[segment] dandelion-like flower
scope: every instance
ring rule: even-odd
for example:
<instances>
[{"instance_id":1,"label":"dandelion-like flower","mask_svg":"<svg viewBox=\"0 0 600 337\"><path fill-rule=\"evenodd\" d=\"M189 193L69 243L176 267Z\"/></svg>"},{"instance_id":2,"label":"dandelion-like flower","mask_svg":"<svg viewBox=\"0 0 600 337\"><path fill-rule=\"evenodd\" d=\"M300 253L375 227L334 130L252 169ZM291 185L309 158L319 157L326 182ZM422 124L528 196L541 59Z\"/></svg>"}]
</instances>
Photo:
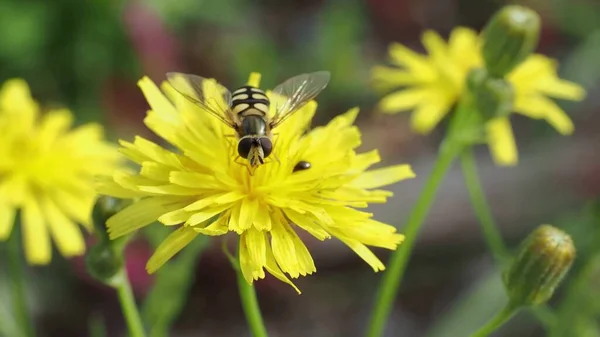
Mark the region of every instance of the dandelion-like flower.
<instances>
[{"instance_id":1,"label":"dandelion-like flower","mask_svg":"<svg viewBox=\"0 0 600 337\"><path fill-rule=\"evenodd\" d=\"M0 92L0 240L6 240L14 229L16 214L20 209L24 248L27 261L32 264L47 264L51 259L51 236L55 242L60 253L66 257L81 255L85 250L84 238L77 224L81 224L91 230L91 213L96 197L94 177L98 175L112 175L118 164L119 155L115 147L103 141L103 128L96 124L87 124L70 131L73 115L66 109L52 110L41 116L39 106L31 97L27 83L19 78L6 81Z\"/></svg>"},{"instance_id":2,"label":"dandelion-like flower","mask_svg":"<svg viewBox=\"0 0 600 337\"><path fill-rule=\"evenodd\" d=\"M393 194L377 188L415 176L409 165L398 165L367 171L370 166L381 160L376 150L359 154L353 150L362 143L359 129L352 124L359 110L353 109L337 117L325 126L306 131L317 107L313 100L275 129L273 159L259 167L251 175L247 167L236 162L236 140L231 129L180 95L167 82L161 85L162 92L149 78L143 78L138 82L152 109L144 120L147 127L179 150L173 152L141 137L136 137L133 143L122 142L122 152L141 167L138 174L119 173L102 188L103 192L116 197L140 199L107 221L109 236L115 238L128 234L157 220L164 225L176 228L157 249L146 265L151 274L198 235L220 236L232 232L239 236L239 264L244 277L249 283L265 277L265 271L298 290L289 279L307 275L316 271L313 259L297 232L304 231L321 240L336 237L352 249L377 272L385 267L366 245L394 250L403 238L394 227L374 220L372 214L356 209L366 207L369 202L382 203ZM252 74L248 84L257 87L260 75ZM302 167L301 162L310 162L310 169L294 169ZM206 99L222 100L220 94Z\"/></svg>"},{"instance_id":3,"label":"dandelion-like flower","mask_svg":"<svg viewBox=\"0 0 600 337\"><path fill-rule=\"evenodd\" d=\"M400 87L404 89L389 94L380 101L379 108L382 112L391 114L407 110L414 110L411 119L413 129L426 135L447 115L465 90L467 76L471 70L483 67L481 52L482 41L475 31L461 26L453 30L447 43L440 35L432 31L425 31L422 40L428 55L419 54L400 44L394 43L389 48L390 61L395 67L376 66L372 72L374 86L385 91ZM544 119L561 134L568 135L574 131L573 123L567 115L550 97L577 101L583 99L585 92L579 85L559 78L557 74L557 62L539 54L534 54L514 69L507 77L514 89L515 100L513 106L514 112L536 119ZM517 161L517 151L511 125L508 117L500 117L488 121L486 126L487 138L493 158L500 165L514 165Z\"/></svg>"}]
</instances>

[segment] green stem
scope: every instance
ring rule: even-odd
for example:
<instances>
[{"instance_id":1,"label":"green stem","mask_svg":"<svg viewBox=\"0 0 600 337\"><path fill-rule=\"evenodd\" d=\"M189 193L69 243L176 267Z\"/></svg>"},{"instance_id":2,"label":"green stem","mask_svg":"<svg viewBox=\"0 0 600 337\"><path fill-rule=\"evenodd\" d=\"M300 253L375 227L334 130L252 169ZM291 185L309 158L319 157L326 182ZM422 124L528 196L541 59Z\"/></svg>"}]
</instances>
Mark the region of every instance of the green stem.
<instances>
[{"instance_id":1,"label":"green stem","mask_svg":"<svg viewBox=\"0 0 600 337\"><path fill-rule=\"evenodd\" d=\"M386 322L393 303L394 302L406 268L409 257L425 218L434 200L436 193L443 178L454 160L460 152L462 146L448 136L442 145L437 159L425 185L424 189L417 202L404 229L405 240L392 255L386 272L384 273L382 281L378 291L368 327L367 334L368 337L377 337L383 334Z\"/></svg>"},{"instance_id":2,"label":"green stem","mask_svg":"<svg viewBox=\"0 0 600 337\"><path fill-rule=\"evenodd\" d=\"M267 337L268 335L263 321L262 316L253 285L249 284L244 278L240 269L236 267L237 279L243 310L246 316L246 319L253 337Z\"/></svg>"},{"instance_id":3,"label":"green stem","mask_svg":"<svg viewBox=\"0 0 600 337\"><path fill-rule=\"evenodd\" d=\"M130 337L145 337L145 333L143 325L135 300L129 280L125 268L123 268L115 278L112 284L117 290L119 299L128 328L129 329Z\"/></svg>"},{"instance_id":4,"label":"green stem","mask_svg":"<svg viewBox=\"0 0 600 337\"><path fill-rule=\"evenodd\" d=\"M23 266L22 249L20 237L20 230L15 226L9 239L8 246L9 264L10 286L15 318L21 334L26 337L30 337L35 336L35 334L28 308L23 272Z\"/></svg>"},{"instance_id":5,"label":"green stem","mask_svg":"<svg viewBox=\"0 0 600 337\"><path fill-rule=\"evenodd\" d=\"M496 261L501 265L509 261L510 257L510 253L495 222L481 185L477 169L477 165L474 157L472 148L466 147L463 151L461 157L461 164L466 184L474 211L482 228L484 238ZM541 305L531 309L533 313L546 329L550 329L554 315L551 309L545 305Z\"/></svg>"},{"instance_id":6,"label":"green stem","mask_svg":"<svg viewBox=\"0 0 600 337\"><path fill-rule=\"evenodd\" d=\"M499 312L491 319L481 328L469 337L485 337L495 331L507 321L518 311L517 307L512 305L509 303Z\"/></svg>"},{"instance_id":7,"label":"green stem","mask_svg":"<svg viewBox=\"0 0 600 337\"><path fill-rule=\"evenodd\" d=\"M497 261L502 263L506 261L510 256L501 234L496 225L482 188L477 170L477 165L471 147L467 147L462 151L461 163L465 181L469 193L470 199L476 215L482 228L484 238L489 248Z\"/></svg>"}]
</instances>

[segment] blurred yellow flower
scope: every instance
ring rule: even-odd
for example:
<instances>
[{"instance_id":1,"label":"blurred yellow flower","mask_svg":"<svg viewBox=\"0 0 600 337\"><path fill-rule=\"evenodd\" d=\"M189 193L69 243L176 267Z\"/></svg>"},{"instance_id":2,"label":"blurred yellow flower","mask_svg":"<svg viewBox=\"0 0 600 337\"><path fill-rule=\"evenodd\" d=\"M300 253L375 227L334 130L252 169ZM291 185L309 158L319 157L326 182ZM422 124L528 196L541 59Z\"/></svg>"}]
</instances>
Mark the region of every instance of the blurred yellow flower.
<instances>
[{"instance_id":1,"label":"blurred yellow flower","mask_svg":"<svg viewBox=\"0 0 600 337\"><path fill-rule=\"evenodd\" d=\"M85 250L84 238L76 223L91 228L91 211L95 201L95 175L111 175L117 167L119 155L115 147L103 142L102 127L95 124L84 125L70 132L73 116L67 109L52 110L40 117L39 105L31 98L27 83L19 78L6 81L0 92L0 240L6 240L13 230L16 214L20 209L24 248L27 261L32 264L48 264L51 259L51 236L55 242L60 253L66 257L81 255Z\"/></svg>"},{"instance_id":2,"label":"blurred yellow flower","mask_svg":"<svg viewBox=\"0 0 600 337\"><path fill-rule=\"evenodd\" d=\"M372 72L373 83L376 88L385 91L400 87L404 89L385 96L379 103L379 108L382 112L391 114L406 110L414 110L411 119L413 129L422 134L427 134L449 113L466 87L466 77L470 71L483 66L480 38L475 31L461 26L453 30L447 43L434 31L425 31L422 40L428 55L417 53L402 45L394 43L389 48L390 61L395 67L376 66ZM582 100L585 95L584 89L576 84L559 78L557 74L557 62L539 54L534 54L512 71L507 78L515 90L514 112L536 119L544 119L562 134L567 135L573 133L573 124L564 111L548 97L570 100ZM486 125L488 142L495 162L500 165L515 165L518 159L517 151L511 125L507 117L490 120Z\"/></svg>"},{"instance_id":3,"label":"blurred yellow flower","mask_svg":"<svg viewBox=\"0 0 600 337\"><path fill-rule=\"evenodd\" d=\"M179 150L177 154L138 136L133 143L122 142L122 153L141 166L139 174L118 173L102 189L103 193L122 198L142 198L108 220L107 225L110 237L115 238L128 234L157 220L163 224L177 228L158 248L147 264L147 271L154 272L198 235L220 236L234 231L240 238L239 254L241 271L249 283L265 277L264 270L297 289L289 279L307 275L316 271L312 257L296 231L302 230L321 240L335 236L352 249L376 271L385 269L383 264L365 245L395 249L403 238L394 227L372 219L372 214L354 208L366 207L369 202L383 203L393 193L376 188L415 176L409 165L399 165L366 171L368 167L380 161L377 150L357 155L353 150L362 143L359 129L352 125L359 110L354 109L334 119L326 126L316 128L305 134L316 109L316 102L312 101L276 129L274 148L275 159L261 166L251 176L246 166L235 163L237 141L231 129L181 96L168 83L162 83L161 90L146 76L138 82L151 107L144 122L154 132ZM294 168L302 160L312 164L309 169L294 172ZM260 74L251 74L249 85L258 86ZM215 100L223 100L218 94ZM218 92L213 89L204 92Z\"/></svg>"}]
</instances>

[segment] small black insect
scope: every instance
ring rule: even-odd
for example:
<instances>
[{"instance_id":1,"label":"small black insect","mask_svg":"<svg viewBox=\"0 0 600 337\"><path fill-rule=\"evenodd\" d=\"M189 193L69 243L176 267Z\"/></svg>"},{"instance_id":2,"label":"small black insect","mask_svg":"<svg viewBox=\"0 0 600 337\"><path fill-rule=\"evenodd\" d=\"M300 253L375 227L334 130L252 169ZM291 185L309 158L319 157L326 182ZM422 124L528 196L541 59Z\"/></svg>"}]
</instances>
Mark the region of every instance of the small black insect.
<instances>
[{"instance_id":1,"label":"small black insect","mask_svg":"<svg viewBox=\"0 0 600 337\"><path fill-rule=\"evenodd\" d=\"M311 168L311 163L307 161L299 161L295 166L293 170L293 172L301 171L306 170Z\"/></svg>"}]
</instances>

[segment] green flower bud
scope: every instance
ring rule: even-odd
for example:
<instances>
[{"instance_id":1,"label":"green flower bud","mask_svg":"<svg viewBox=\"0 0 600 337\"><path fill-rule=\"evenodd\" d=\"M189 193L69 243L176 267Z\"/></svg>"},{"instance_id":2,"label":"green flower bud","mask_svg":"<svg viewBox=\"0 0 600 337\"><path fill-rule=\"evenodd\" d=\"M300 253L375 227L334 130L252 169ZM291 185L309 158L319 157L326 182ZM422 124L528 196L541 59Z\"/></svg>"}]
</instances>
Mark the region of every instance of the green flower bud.
<instances>
[{"instance_id":1,"label":"green flower bud","mask_svg":"<svg viewBox=\"0 0 600 337\"><path fill-rule=\"evenodd\" d=\"M514 98L514 93L512 85L506 80L502 78L491 77L485 69L475 69L468 74L467 84L469 91L472 95L473 103L484 119L487 120L495 118L508 116L512 110Z\"/></svg>"},{"instance_id":2,"label":"green flower bud","mask_svg":"<svg viewBox=\"0 0 600 337\"><path fill-rule=\"evenodd\" d=\"M486 67L491 75L495 77L502 77L506 75L519 64L523 61L534 51L538 44L540 27L540 16L533 10L522 6L514 5L508 5L503 8L494 15L483 31L483 48L482 52Z\"/></svg>"},{"instance_id":3,"label":"green flower bud","mask_svg":"<svg viewBox=\"0 0 600 337\"><path fill-rule=\"evenodd\" d=\"M123 259L113 248L109 242L100 242L100 243L90 248L85 255L85 263L88 273L93 277L99 281L109 285L113 285L115 280L119 277L120 272L124 264Z\"/></svg>"},{"instance_id":4,"label":"green flower bud","mask_svg":"<svg viewBox=\"0 0 600 337\"><path fill-rule=\"evenodd\" d=\"M504 274L504 284L511 303L515 306L522 306L542 304L550 299L555 289L569 269L576 255L575 247L569 235L562 231L550 225L542 225L529 235L522 245L517 256Z\"/></svg>"},{"instance_id":5,"label":"green flower bud","mask_svg":"<svg viewBox=\"0 0 600 337\"><path fill-rule=\"evenodd\" d=\"M94 206L93 213L93 217L94 227L97 233L102 240L108 240L106 225L106 220L126 207L131 204L132 200L124 200L111 197L107 196L100 196L96 202Z\"/></svg>"}]
</instances>

